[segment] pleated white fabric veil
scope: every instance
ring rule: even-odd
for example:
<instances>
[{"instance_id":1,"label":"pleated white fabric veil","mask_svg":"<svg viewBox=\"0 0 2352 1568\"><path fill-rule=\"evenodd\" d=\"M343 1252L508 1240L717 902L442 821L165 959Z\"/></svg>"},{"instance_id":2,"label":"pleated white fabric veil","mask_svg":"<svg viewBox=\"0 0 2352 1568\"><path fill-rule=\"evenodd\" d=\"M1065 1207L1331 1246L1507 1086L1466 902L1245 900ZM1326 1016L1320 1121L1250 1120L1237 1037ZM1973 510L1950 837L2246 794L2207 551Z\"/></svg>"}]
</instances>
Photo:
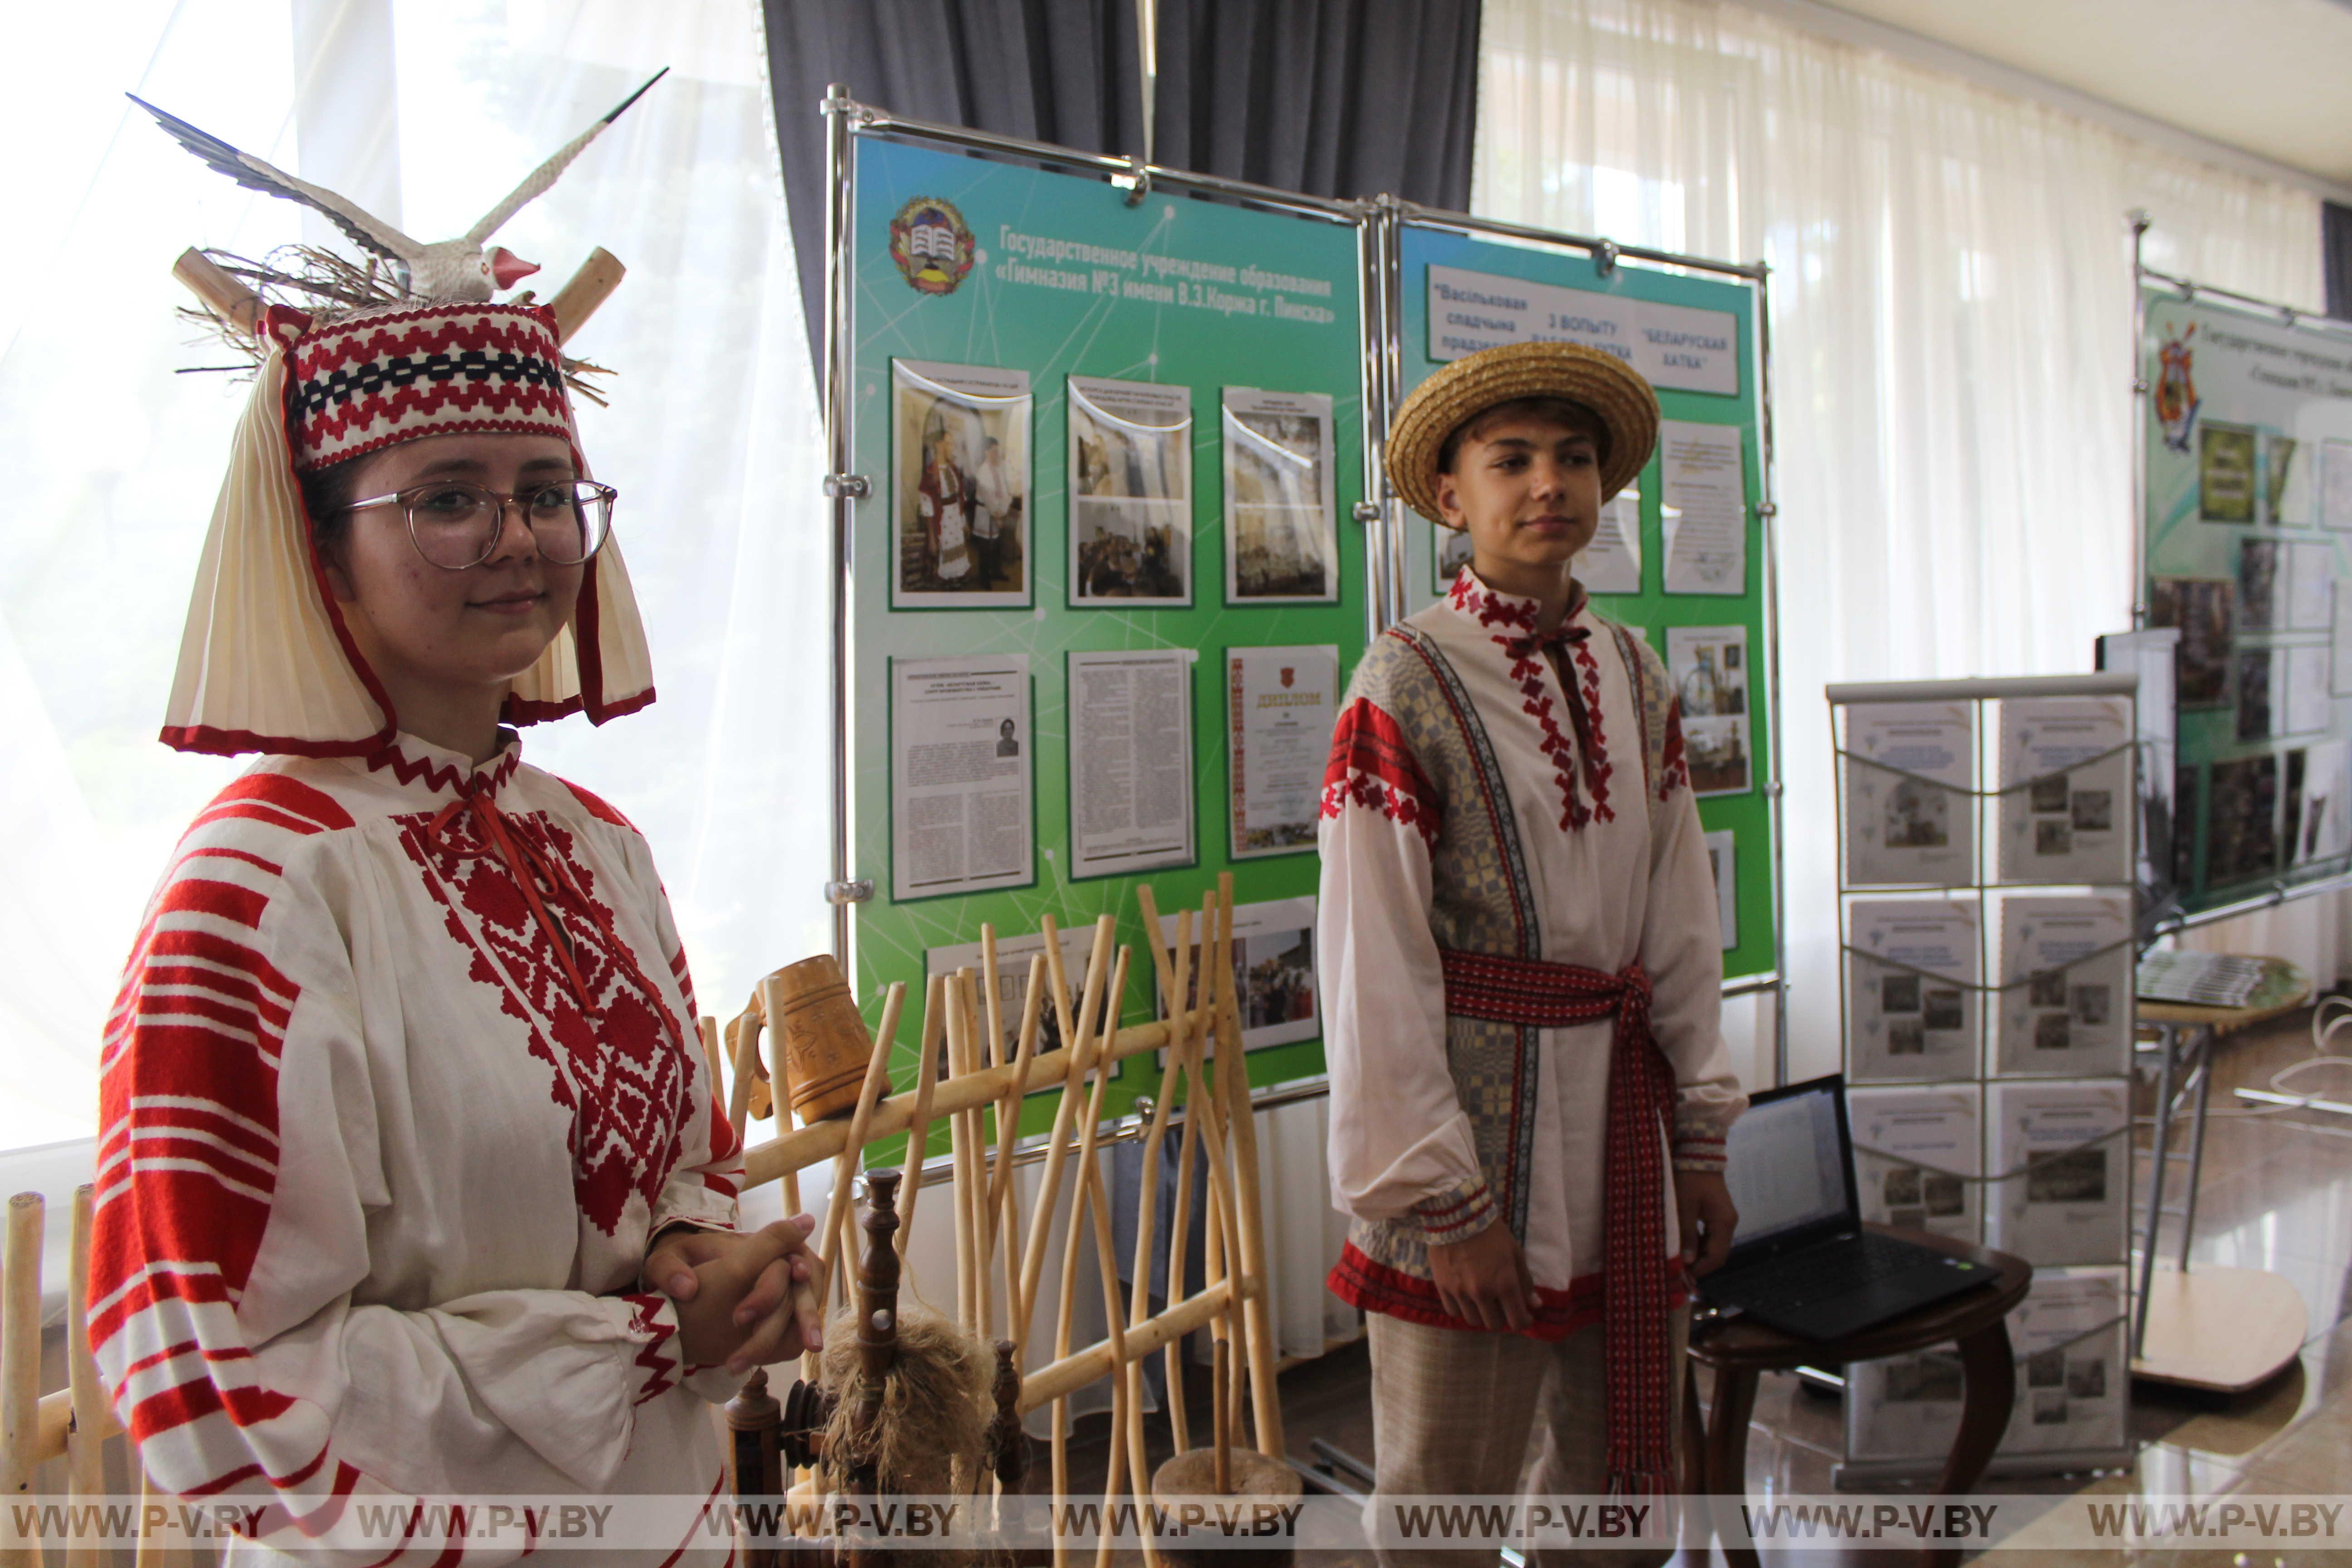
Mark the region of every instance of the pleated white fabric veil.
<instances>
[{"instance_id":1,"label":"pleated white fabric veil","mask_svg":"<svg viewBox=\"0 0 2352 1568\"><path fill-rule=\"evenodd\" d=\"M351 640L317 563L286 431L287 348L269 352L233 438L230 460L200 561L162 739L179 750L224 754L255 752L312 756L363 755L391 742L399 727L389 700ZM656 695L644 626L617 540L608 536L583 585L572 622L512 685L501 718L509 724L527 724L583 711L597 724L650 704Z\"/></svg>"}]
</instances>

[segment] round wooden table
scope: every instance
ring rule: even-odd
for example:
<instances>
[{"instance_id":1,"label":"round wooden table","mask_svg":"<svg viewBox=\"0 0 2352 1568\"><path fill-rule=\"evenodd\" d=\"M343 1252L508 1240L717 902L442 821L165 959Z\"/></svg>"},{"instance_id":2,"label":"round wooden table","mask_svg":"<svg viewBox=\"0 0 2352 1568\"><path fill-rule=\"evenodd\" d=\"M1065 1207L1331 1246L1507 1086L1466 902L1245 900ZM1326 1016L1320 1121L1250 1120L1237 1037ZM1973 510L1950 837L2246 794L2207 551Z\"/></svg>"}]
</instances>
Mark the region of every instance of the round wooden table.
<instances>
[{"instance_id":1,"label":"round wooden table","mask_svg":"<svg viewBox=\"0 0 2352 1568\"><path fill-rule=\"evenodd\" d=\"M1946 1342L1956 1342L1964 1370L1964 1401L1959 1428L1935 1489L1941 1495L1964 1495L1981 1477L2007 1427L2014 1398L2015 1364L2004 1320L2032 1286L2032 1267L2017 1257L1927 1232L1866 1223L1865 1228L1975 1263L1990 1271L1990 1283L1844 1338L1826 1341L1803 1339L1740 1317L1694 1327L1688 1353L1693 1361L1716 1372L1714 1405L1706 1423L1699 1479L1703 1491L1713 1496L1744 1496L1747 1438L1760 1373L1806 1365L1836 1366L1916 1352ZM1952 1568L1961 1558L1958 1546L1925 1551L1927 1568ZM1754 1568L1759 1561L1753 1547L1734 1544L1727 1536L1724 1550L1729 1563ZM1685 1417L1696 1414L1695 1379L1686 1381Z\"/></svg>"}]
</instances>

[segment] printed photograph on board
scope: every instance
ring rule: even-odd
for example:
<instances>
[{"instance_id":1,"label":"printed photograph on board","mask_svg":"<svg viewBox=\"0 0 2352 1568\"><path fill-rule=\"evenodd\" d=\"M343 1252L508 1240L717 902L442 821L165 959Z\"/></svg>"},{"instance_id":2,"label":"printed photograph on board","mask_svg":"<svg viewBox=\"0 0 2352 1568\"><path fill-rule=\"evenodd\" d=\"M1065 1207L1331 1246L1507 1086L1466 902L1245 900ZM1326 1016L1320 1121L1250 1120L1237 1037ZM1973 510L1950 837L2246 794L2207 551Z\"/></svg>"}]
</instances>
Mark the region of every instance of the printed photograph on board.
<instances>
[{"instance_id":1,"label":"printed photograph on board","mask_svg":"<svg viewBox=\"0 0 2352 1568\"><path fill-rule=\"evenodd\" d=\"M1433 537L1433 594L1442 596L1447 594L1461 569L1470 563L1473 554L1472 542L1467 531L1433 524L1430 525Z\"/></svg>"},{"instance_id":2,"label":"printed photograph on board","mask_svg":"<svg viewBox=\"0 0 2352 1568\"><path fill-rule=\"evenodd\" d=\"M2210 769L2210 805L2207 830L2206 884L2216 887L2273 873L2277 864L2278 847L2275 816L2278 791L2278 759L2273 754L2214 763Z\"/></svg>"},{"instance_id":3,"label":"printed photograph on board","mask_svg":"<svg viewBox=\"0 0 2352 1568\"><path fill-rule=\"evenodd\" d=\"M1320 1033L1315 938L1316 898L1307 897L1234 905L1233 920L1232 969L1235 1000L1242 1016L1245 1051L1316 1038ZM1199 1004L1201 971L1198 910L1194 912L1195 942L1187 966L1186 1011ZM1162 940L1173 943L1177 934L1177 915L1164 912L1160 918Z\"/></svg>"},{"instance_id":4,"label":"printed photograph on board","mask_svg":"<svg viewBox=\"0 0 2352 1568\"><path fill-rule=\"evenodd\" d=\"M2297 461L2299 444L2295 437L2265 431L2262 440L2265 485L2266 515L2273 526L2311 526L2314 522L2308 484L2305 478L2309 467L2308 460Z\"/></svg>"},{"instance_id":5,"label":"printed photograph on board","mask_svg":"<svg viewBox=\"0 0 2352 1568\"><path fill-rule=\"evenodd\" d=\"M2269 738L2274 731L2273 650L2268 648L2241 649L2235 655L2234 682L2236 689L2235 738L2242 742Z\"/></svg>"},{"instance_id":6,"label":"printed photograph on board","mask_svg":"<svg viewBox=\"0 0 2352 1568\"><path fill-rule=\"evenodd\" d=\"M2234 587L2230 581L2161 577L2151 584L2149 625L2179 628L2181 633L2176 653L2176 699L2183 706L2226 706L2229 700L2228 658L2234 633Z\"/></svg>"},{"instance_id":7,"label":"printed photograph on board","mask_svg":"<svg viewBox=\"0 0 2352 1568\"><path fill-rule=\"evenodd\" d=\"M1000 1063L1014 1060L1026 1005L1032 961L1045 952L1045 938L1040 931L1001 936L995 942L1000 1037L992 1045L985 1039L985 1011L983 1006L982 1035L977 1047ZM1068 1009L1074 1017L1082 1001L1083 983L1094 933L1090 925L1058 931ZM940 977L969 969L984 986L985 947L981 942L926 948L926 974ZM1043 1055L1064 1047L1058 1009L1049 990L1042 996L1034 1053ZM1059 1083L1029 1089L1029 1095L1055 1092ZM1045 970L1049 988L1051 971Z\"/></svg>"},{"instance_id":8,"label":"printed photograph on board","mask_svg":"<svg viewBox=\"0 0 2352 1568\"><path fill-rule=\"evenodd\" d=\"M1032 599L1030 430L1033 401L1027 372L991 367L893 360L892 504L896 561L890 598L894 608L1001 608L1027 606Z\"/></svg>"},{"instance_id":9,"label":"printed photograph on board","mask_svg":"<svg viewBox=\"0 0 2352 1568\"><path fill-rule=\"evenodd\" d=\"M1680 703L1688 764L1695 795L1706 796L1744 793L1751 787L1746 627L1669 627L1665 632L1667 666Z\"/></svg>"},{"instance_id":10,"label":"printed photograph on board","mask_svg":"<svg viewBox=\"0 0 2352 1568\"><path fill-rule=\"evenodd\" d=\"M2207 521L2250 524L2255 521L2256 432L2250 428L2207 422L2200 427L2199 437L2200 516Z\"/></svg>"},{"instance_id":11,"label":"printed photograph on board","mask_svg":"<svg viewBox=\"0 0 2352 1568\"><path fill-rule=\"evenodd\" d=\"M2241 542L2238 574L2238 611L2240 630L2252 634L2277 630L2281 623L2278 583L2281 546L2277 541L2248 538Z\"/></svg>"},{"instance_id":12,"label":"printed photograph on board","mask_svg":"<svg viewBox=\"0 0 2352 1568\"><path fill-rule=\"evenodd\" d=\"M2322 468L2320 489L2319 520L2325 527L2339 530L2352 530L2352 440L2325 439L2321 448Z\"/></svg>"},{"instance_id":13,"label":"printed photograph on board","mask_svg":"<svg viewBox=\"0 0 2352 1568\"><path fill-rule=\"evenodd\" d=\"M1073 376L1067 379L1070 521L1069 599L1073 605L1181 606L1192 604L1192 410L1190 387Z\"/></svg>"},{"instance_id":14,"label":"printed photograph on board","mask_svg":"<svg viewBox=\"0 0 2352 1568\"><path fill-rule=\"evenodd\" d=\"M1336 602L1339 595L1334 428L1330 396L1225 388L1223 396L1226 603L1242 604Z\"/></svg>"}]
</instances>

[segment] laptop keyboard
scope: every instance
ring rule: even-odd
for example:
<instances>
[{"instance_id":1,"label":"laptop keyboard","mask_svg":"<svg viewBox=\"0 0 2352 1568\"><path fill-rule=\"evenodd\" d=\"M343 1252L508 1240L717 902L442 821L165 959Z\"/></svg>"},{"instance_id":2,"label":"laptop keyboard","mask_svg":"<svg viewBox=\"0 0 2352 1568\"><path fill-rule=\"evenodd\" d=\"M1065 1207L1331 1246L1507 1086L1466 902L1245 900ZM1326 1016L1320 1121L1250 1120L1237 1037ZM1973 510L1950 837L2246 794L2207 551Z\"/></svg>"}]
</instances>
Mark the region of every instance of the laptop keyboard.
<instances>
[{"instance_id":1,"label":"laptop keyboard","mask_svg":"<svg viewBox=\"0 0 2352 1568\"><path fill-rule=\"evenodd\" d=\"M1780 1259L1760 1271L1758 1279L1736 1282L1740 1303L1752 1311L1785 1313L1810 1303L1849 1293L1876 1281L1909 1271L1932 1259L1935 1254L1912 1244L1866 1232L1837 1247L1811 1251L1799 1258Z\"/></svg>"}]
</instances>

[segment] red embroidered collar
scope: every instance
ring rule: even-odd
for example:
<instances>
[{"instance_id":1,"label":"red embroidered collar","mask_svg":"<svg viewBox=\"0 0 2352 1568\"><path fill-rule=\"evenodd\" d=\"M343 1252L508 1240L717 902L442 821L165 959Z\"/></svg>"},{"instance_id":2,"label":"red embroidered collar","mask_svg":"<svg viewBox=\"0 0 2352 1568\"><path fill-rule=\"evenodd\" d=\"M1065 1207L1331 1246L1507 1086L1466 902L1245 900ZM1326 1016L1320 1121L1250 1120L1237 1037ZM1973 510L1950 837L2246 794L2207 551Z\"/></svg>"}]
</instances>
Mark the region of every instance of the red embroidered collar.
<instances>
[{"instance_id":1,"label":"red embroidered collar","mask_svg":"<svg viewBox=\"0 0 2352 1568\"><path fill-rule=\"evenodd\" d=\"M362 759L370 772L390 769L396 782L404 786L419 784L436 797L457 799L478 795L493 798L511 781L520 763L520 742L514 731L506 729L500 751L478 764L463 753L431 744L405 732Z\"/></svg>"},{"instance_id":2,"label":"red embroidered collar","mask_svg":"<svg viewBox=\"0 0 2352 1568\"><path fill-rule=\"evenodd\" d=\"M1501 631L1522 637L1537 637L1541 603L1538 599L1507 594L1487 586L1469 564L1464 564L1447 593L1447 604L1456 612L1489 632ZM1561 641L1570 639L1569 629L1583 619L1591 603L1580 582L1572 584L1572 595L1569 611L1558 628L1544 640Z\"/></svg>"},{"instance_id":3,"label":"red embroidered collar","mask_svg":"<svg viewBox=\"0 0 2352 1568\"><path fill-rule=\"evenodd\" d=\"M1561 805L1559 826L1565 831L1580 831L1589 820L1614 821L1609 786L1612 772L1600 715L1601 699L1599 666L1590 649L1589 601L1580 584L1575 584L1569 613L1552 632L1539 632L1540 600L1492 590L1465 564L1457 575L1446 601L1454 610L1484 629L1510 663L1510 677L1522 695L1522 711L1537 724L1541 735L1540 749L1552 764ZM1558 670L1570 726L1562 730L1545 678L1554 672L1542 651L1548 646L1557 648L1562 660Z\"/></svg>"}]
</instances>

